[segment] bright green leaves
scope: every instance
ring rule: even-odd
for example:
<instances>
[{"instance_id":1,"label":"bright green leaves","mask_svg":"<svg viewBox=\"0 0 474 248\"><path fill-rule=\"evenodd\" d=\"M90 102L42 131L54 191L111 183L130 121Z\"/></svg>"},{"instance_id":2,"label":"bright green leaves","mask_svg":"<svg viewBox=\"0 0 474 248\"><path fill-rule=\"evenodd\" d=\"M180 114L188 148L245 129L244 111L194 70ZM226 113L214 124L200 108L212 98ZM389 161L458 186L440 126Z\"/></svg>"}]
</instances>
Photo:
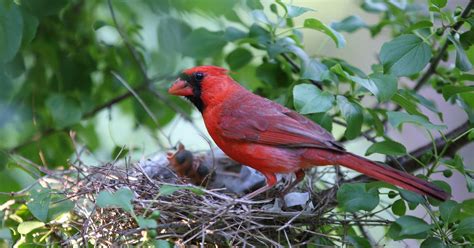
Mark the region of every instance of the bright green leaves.
<instances>
[{"instance_id":1,"label":"bright green leaves","mask_svg":"<svg viewBox=\"0 0 474 248\"><path fill-rule=\"evenodd\" d=\"M290 18L294 18L299 16L305 13L310 11L314 11L314 10L309 8L292 5L287 4L286 6L287 10L287 17Z\"/></svg>"},{"instance_id":2,"label":"bright green leaves","mask_svg":"<svg viewBox=\"0 0 474 248\"><path fill-rule=\"evenodd\" d=\"M70 200L62 198L56 194L52 190L45 188L40 188L36 190L32 190L28 193L32 196L30 200L27 204L28 209L35 218L45 223L55 219L63 214L68 212L72 210L74 206L74 202Z\"/></svg>"},{"instance_id":3,"label":"bright green leaves","mask_svg":"<svg viewBox=\"0 0 474 248\"><path fill-rule=\"evenodd\" d=\"M201 59L214 56L220 52L227 43L224 37L224 32L213 32L208 30L204 28L198 28L191 33L184 41L183 48L183 54L197 59Z\"/></svg>"},{"instance_id":4,"label":"bright green leaves","mask_svg":"<svg viewBox=\"0 0 474 248\"><path fill-rule=\"evenodd\" d=\"M429 129L441 130L446 129L446 125L436 125L431 123L430 121L423 117L418 115L413 115L403 112L388 111L387 114L389 122L393 127L397 128L403 124L404 123L411 123Z\"/></svg>"},{"instance_id":5,"label":"bright green leaves","mask_svg":"<svg viewBox=\"0 0 474 248\"><path fill-rule=\"evenodd\" d=\"M134 198L134 192L127 188L122 188L113 193L106 191L101 191L98 195L96 201L97 205L102 208L120 208L130 213L133 213L133 206L131 202Z\"/></svg>"},{"instance_id":6,"label":"bright green leaves","mask_svg":"<svg viewBox=\"0 0 474 248\"><path fill-rule=\"evenodd\" d=\"M395 240L398 240L406 238L423 238L427 236L428 232L431 228L431 225L427 224L424 220L417 217L411 216L402 216L395 221L391 226L388 234Z\"/></svg>"},{"instance_id":7,"label":"bright green leaves","mask_svg":"<svg viewBox=\"0 0 474 248\"><path fill-rule=\"evenodd\" d=\"M349 235L346 237L346 241L353 245L356 248L370 248L372 247L370 243L366 238L360 237L353 235Z\"/></svg>"},{"instance_id":8,"label":"bright green leaves","mask_svg":"<svg viewBox=\"0 0 474 248\"><path fill-rule=\"evenodd\" d=\"M378 153L382 154L395 156L404 155L407 153L405 146L399 143L389 139L386 139L386 140L372 144L366 151L366 155L370 155L374 153Z\"/></svg>"},{"instance_id":9,"label":"bright green leaves","mask_svg":"<svg viewBox=\"0 0 474 248\"><path fill-rule=\"evenodd\" d=\"M45 226L45 223L37 221L27 221L20 223L18 226L18 233L25 235L33 231L34 230Z\"/></svg>"},{"instance_id":10,"label":"bright green leaves","mask_svg":"<svg viewBox=\"0 0 474 248\"><path fill-rule=\"evenodd\" d=\"M454 95L465 92L469 92L474 91L474 86L462 86L448 85L444 85L442 89L442 93L445 100L447 100L449 99Z\"/></svg>"},{"instance_id":11,"label":"bright green leaves","mask_svg":"<svg viewBox=\"0 0 474 248\"><path fill-rule=\"evenodd\" d=\"M334 30L339 31L343 31L351 33L361 28L363 28L367 27L367 24L358 16L353 15L346 18L339 22L335 22L331 24L331 26Z\"/></svg>"},{"instance_id":12,"label":"bright green leaves","mask_svg":"<svg viewBox=\"0 0 474 248\"><path fill-rule=\"evenodd\" d=\"M22 39L23 29L23 20L20 9L15 3L10 4L9 8L4 4L0 4L0 64L12 60L20 47Z\"/></svg>"},{"instance_id":13,"label":"bright green leaves","mask_svg":"<svg viewBox=\"0 0 474 248\"><path fill-rule=\"evenodd\" d=\"M343 36L338 32L337 31L318 20L313 18L309 18L304 21L304 27L320 31L327 35L334 41L336 45L340 48L345 46L345 40Z\"/></svg>"},{"instance_id":14,"label":"bright green leaves","mask_svg":"<svg viewBox=\"0 0 474 248\"><path fill-rule=\"evenodd\" d=\"M73 98L62 95L56 94L52 94L46 101L46 105L52 115L53 119L54 126L58 128L62 128L70 126L77 123L81 120L82 116L82 112L81 107L79 102Z\"/></svg>"},{"instance_id":15,"label":"bright green leaves","mask_svg":"<svg viewBox=\"0 0 474 248\"><path fill-rule=\"evenodd\" d=\"M354 101L350 100L343 96L337 96L337 102L343 116L347 123L347 127L345 132L345 136L349 139L353 139L359 136L361 129L363 121L363 108L359 104Z\"/></svg>"},{"instance_id":16,"label":"bright green leaves","mask_svg":"<svg viewBox=\"0 0 474 248\"><path fill-rule=\"evenodd\" d=\"M179 190L188 190L194 193L194 194L201 195L205 193L200 188L192 186L180 186L166 185L162 185L160 188L159 195L162 196L167 196L171 195L175 192Z\"/></svg>"},{"instance_id":17,"label":"bright green leaves","mask_svg":"<svg viewBox=\"0 0 474 248\"><path fill-rule=\"evenodd\" d=\"M422 40L422 39L415 35L408 34L406 35L402 35L389 42L385 43L382 47L380 54L380 60L384 67L385 72L397 76L409 76L419 72L427 65L432 56L431 47Z\"/></svg>"},{"instance_id":18,"label":"bright green leaves","mask_svg":"<svg viewBox=\"0 0 474 248\"><path fill-rule=\"evenodd\" d=\"M445 164L456 170L462 174L465 178L466 182L466 188L467 188L469 192L474 192L474 180L469 173L466 172L464 163L463 159L459 154L455 154L454 158L450 160L447 160L443 161Z\"/></svg>"},{"instance_id":19,"label":"bright green leaves","mask_svg":"<svg viewBox=\"0 0 474 248\"><path fill-rule=\"evenodd\" d=\"M361 210L370 211L374 209L379 203L379 199L378 192L376 188L367 189L367 185L362 183L347 183L342 185L339 189L337 193L337 198L339 206L345 211L350 212L356 212Z\"/></svg>"},{"instance_id":20,"label":"bright green leaves","mask_svg":"<svg viewBox=\"0 0 474 248\"><path fill-rule=\"evenodd\" d=\"M430 0L430 3L438 7L438 8L442 8L446 6L448 0Z\"/></svg>"},{"instance_id":21,"label":"bright green leaves","mask_svg":"<svg viewBox=\"0 0 474 248\"><path fill-rule=\"evenodd\" d=\"M227 58L226 56L226 61L229 66L231 70L237 70L248 64L252 59L253 57L252 53L248 50L244 48L236 48L235 50L228 54Z\"/></svg>"},{"instance_id":22,"label":"bright green leaves","mask_svg":"<svg viewBox=\"0 0 474 248\"><path fill-rule=\"evenodd\" d=\"M299 84L294 87L293 90L294 105L297 111L302 114L306 114L324 112L329 110L333 105L334 101L334 97L328 92L324 92L320 90L315 86L311 84Z\"/></svg>"},{"instance_id":23,"label":"bright green leaves","mask_svg":"<svg viewBox=\"0 0 474 248\"><path fill-rule=\"evenodd\" d=\"M145 229L150 229L157 228L158 225L156 221L157 220L145 218L141 216L138 216L136 220L140 227L140 228Z\"/></svg>"}]
</instances>

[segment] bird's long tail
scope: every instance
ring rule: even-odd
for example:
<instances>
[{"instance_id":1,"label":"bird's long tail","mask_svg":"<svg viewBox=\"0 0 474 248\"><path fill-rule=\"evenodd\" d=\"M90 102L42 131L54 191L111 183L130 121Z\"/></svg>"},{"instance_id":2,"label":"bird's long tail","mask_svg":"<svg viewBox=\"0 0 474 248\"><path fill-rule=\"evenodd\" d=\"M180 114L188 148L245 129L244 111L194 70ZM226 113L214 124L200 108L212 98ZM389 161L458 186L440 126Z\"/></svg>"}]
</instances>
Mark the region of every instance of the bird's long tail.
<instances>
[{"instance_id":1,"label":"bird's long tail","mask_svg":"<svg viewBox=\"0 0 474 248\"><path fill-rule=\"evenodd\" d=\"M402 188L408 190L425 195L430 196L443 201L447 200L450 196L449 194L433 184L410 174L395 169L386 165L380 164L354 154L348 153L343 153L332 157L332 162L359 172L375 179L393 184ZM320 155L312 158L312 160L317 159L317 157L321 158Z\"/></svg>"}]
</instances>

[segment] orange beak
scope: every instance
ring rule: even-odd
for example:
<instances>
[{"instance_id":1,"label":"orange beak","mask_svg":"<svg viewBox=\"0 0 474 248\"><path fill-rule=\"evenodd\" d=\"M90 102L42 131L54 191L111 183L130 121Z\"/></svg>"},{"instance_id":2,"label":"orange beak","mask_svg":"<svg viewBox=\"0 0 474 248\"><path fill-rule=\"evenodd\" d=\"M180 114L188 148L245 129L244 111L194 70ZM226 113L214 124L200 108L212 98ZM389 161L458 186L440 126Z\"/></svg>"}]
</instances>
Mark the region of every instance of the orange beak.
<instances>
[{"instance_id":1,"label":"orange beak","mask_svg":"<svg viewBox=\"0 0 474 248\"><path fill-rule=\"evenodd\" d=\"M191 86L185 81L180 79L177 79L169 89L168 92L173 95L182 96L191 96L193 95L193 91Z\"/></svg>"}]
</instances>

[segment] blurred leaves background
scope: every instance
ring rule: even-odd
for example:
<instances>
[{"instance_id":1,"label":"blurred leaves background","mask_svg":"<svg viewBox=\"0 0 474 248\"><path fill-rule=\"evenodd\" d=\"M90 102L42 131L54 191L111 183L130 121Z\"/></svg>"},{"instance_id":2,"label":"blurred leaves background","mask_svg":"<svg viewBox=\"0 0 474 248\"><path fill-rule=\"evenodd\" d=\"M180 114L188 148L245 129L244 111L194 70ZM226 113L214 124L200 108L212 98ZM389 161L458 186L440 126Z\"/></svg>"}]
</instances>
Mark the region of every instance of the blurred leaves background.
<instances>
[{"instance_id":1,"label":"blurred leaves background","mask_svg":"<svg viewBox=\"0 0 474 248\"><path fill-rule=\"evenodd\" d=\"M409 155L406 146L387 134L387 130L400 129L407 123L416 124L431 137L447 132L444 114L433 101L418 92L422 86L430 87L448 103L465 112L468 128L474 123L474 98L472 66L474 59L472 2L462 1L457 5L441 0L416 1L406 0L327 1L328 11L336 11L340 8L359 8L364 17L357 15L343 16L338 20L304 2L243 0L153 1L15 0L0 0L0 192L15 192L33 184L41 175L41 168L54 170L67 169L79 152L84 152L91 163L96 164L115 159L125 145L129 154L138 157L173 146L178 141L173 132L194 133L200 148L208 146L196 130L203 130L202 123L190 105L181 99L166 95L167 88L181 70L195 65L212 64L230 68L232 77L254 92L295 109L334 133L342 142L364 136L376 143L363 148L362 153L395 156ZM412 237L430 238L424 242L434 244L441 240L448 245L451 236L427 233L431 227L422 220L407 216L396 220L387 235L394 240ZM338 197L346 211L371 210L378 204L378 192L356 184L351 188L345 187ZM472 167L465 168L462 158L444 159L435 151L428 160L419 162L428 169L424 177L440 172L438 163L460 172L472 193ZM348 37L370 40L383 39L378 54L364 54L364 58L354 57L346 60L335 50L352 44ZM472 229L472 219L455 222L450 212L461 207L461 203L452 202L440 209L443 221ZM48 212L41 212L33 202L27 206L32 215L44 223L52 218ZM392 206L394 214L405 213L405 202L399 198ZM343 201L352 192L358 192L362 205ZM462 228L457 245L474 239ZM352 232L349 241L356 246L366 243ZM41 202L49 206L48 193L40 192L35 197L46 197ZM460 139L467 135L472 139L473 132L466 128ZM70 209L69 204L58 208L58 212ZM0 201L5 202L11 196L1 195ZM363 36L347 36L355 32L363 32ZM467 210L462 213L468 217L474 214ZM76 137L79 144L73 143L71 136ZM402 197L410 204L419 204ZM139 102L135 94L144 102Z\"/></svg>"}]
</instances>

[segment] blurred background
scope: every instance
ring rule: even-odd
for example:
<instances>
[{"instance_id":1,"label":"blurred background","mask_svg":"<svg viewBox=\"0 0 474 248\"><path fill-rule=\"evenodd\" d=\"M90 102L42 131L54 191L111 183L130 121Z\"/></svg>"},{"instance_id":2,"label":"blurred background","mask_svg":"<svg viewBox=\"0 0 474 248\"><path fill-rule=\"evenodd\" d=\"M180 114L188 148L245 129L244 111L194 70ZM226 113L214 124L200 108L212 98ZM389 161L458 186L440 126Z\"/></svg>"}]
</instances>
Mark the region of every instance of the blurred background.
<instances>
[{"instance_id":1,"label":"blurred background","mask_svg":"<svg viewBox=\"0 0 474 248\"><path fill-rule=\"evenodd\" d=\"M181 70L197 65L210 64L219 65L231 69L231 76L251 90L284 104L289 102L291 88L299 79L288 74L289 68L281 68L268 59L267 52L242 38L248 30L257 33L262 31L251 27L265 17L252 14L249 9L264 7L264 12L271 16L270 1L234 1L230 0L170 1L135 1L113 0L113 16L106 1L55 0L46 4L42 1L21 1L22 9L6 12L14 3L0 0L4 7L0 16L22 28L5 27L12 32L5 41L2 57L12 57L0 73L0 147L3 151L0 156L0 192L18 191L34 182L34 173L20 162L25 159L50 169L66 169L79 153L84 164L94 166L115 160L123 149L133 161L175 146L179 141L192 151L208 150L212 145L200 115L187 101L166 94L167 89ZM383 44L393 38L389 29L382 29L379 35L372 37L370 28L362 28L354 32L343 32L346 42L345 47L340 48L325 34L308 29L296 29L303 48L311 57L333 57L342 59L369 74L373 64L379 64L378 55ZM327 24L340 21L350 15L358 16L368 26L378 23L382 14L378 12L369 13L360 8L362 1L348 0L293 0L290 4L313 9L294 18L294 27L301 27L306 18L314 17ZM435 102L449 130L465 122L467 117L462 109L447 102L430 87L425 87L419 93ZM409 152L431 141L424 129L411 125L405 125L402 131L388 128L388 136L405 145ZM473 197L464 186L464 176L455 172L449 181L453 188L455 201ZM361 137L345 143L348 150L363 155L370 143ZM460 151L466 166L474 170L474 144L469 144ZM454 10L457 6L465 6L469 0L449 0L447 8ZM332 123L332 133L339 139L344 135L344 127ZM442 123L435 113L422 109L433 123ZM414 85L410 78L400 78L399 87ZM418 3L422 13L427 13L427 1L414 1ZM371 155L371 159L384 160L383 155ZM130 92L137 92L142 103ZM8 156L7 152L13 152L20 156ZM446 180L441 174L433 177ZM454 63L452 59L443 64L448 65ZM8 198L0 195L0 202ZM369 106L374 102L369 100L365 103ZM153 114L147 113L143 105ZM70 131L74 132L74 143Z\"/></svg>"}]
</instances>

